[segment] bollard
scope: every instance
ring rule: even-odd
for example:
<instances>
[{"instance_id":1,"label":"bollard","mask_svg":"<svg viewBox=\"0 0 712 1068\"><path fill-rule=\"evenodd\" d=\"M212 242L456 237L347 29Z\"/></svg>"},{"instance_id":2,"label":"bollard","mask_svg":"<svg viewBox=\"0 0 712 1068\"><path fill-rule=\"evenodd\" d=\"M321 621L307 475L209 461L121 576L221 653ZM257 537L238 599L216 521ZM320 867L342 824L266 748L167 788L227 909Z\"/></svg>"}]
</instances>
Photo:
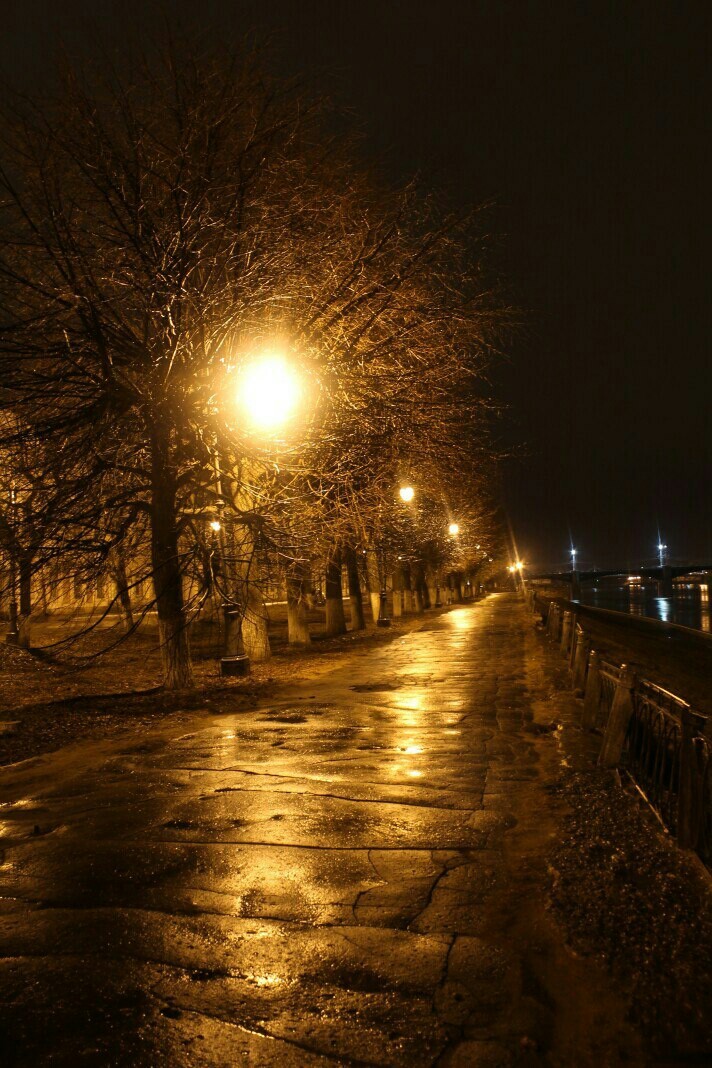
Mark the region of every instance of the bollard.
<instances>
[{"instance_id":1,"label":"bollard","mask_svg":"<svg viewBox=\"0 0 712 1068\"><path fill-rule=\"evenodd\" d=\"M703 779L699 772L697 754L694 739L696 734L701 734L704 729L705 718L693 712L688 708L683 708L681 715L681 734L677 826L677 840L681 847L695 849L698 844L701 822L703 818Z\"/></svg>"},{"instance_id":2,"label":"bollard","mask_svg":"<svg viewBox=\"0 0 712 1068\"><path fill-rule=\"evenodd\" d=\"M570 645L572 628L572 614L570 610L565 610L563 616L563 620L561 634L560 648L563 655L568 655L570 649Z\"/></svg>"},{"instance_id":3,"label":"bollard","mask_svg":"<svg viewBox=\"0 0 712 1068\"><path fill-rule=\"evenodd\" d=\"M598 765L607 768L615 768L619 763L625 742L628 726L633 710L633 689L635 685L636 677L635 672L626 665L622 665L618 682L616 686L612 707L605 729L601 748L598 759Z\"/></svg>"},{"instance_id":4,"label":"bollard","mask_svg":"<svg viewBox=\"0 0 712 1068\"><path fill-rule=\"evenodd\" d=\"M588 668L586 679L584 702L581 724L582 728L588 730L593 730L597 725L599 713L602 685L600 669L600 659L598 653L592 649L588 658Z\"/></svg>"},{"instance_id":5,"label":"bollard","mask_svg":"<svg viewBox=\"0 0 712 1068\"><path fill-rule=\"evenodd\" d=\"M586 672L588 660L588 655L590 642L588 638L585 634L581 634L577 642L575 654L573 662L573 687L576 692L584 693L586 684Z\"/></svg>"}]
</instances>

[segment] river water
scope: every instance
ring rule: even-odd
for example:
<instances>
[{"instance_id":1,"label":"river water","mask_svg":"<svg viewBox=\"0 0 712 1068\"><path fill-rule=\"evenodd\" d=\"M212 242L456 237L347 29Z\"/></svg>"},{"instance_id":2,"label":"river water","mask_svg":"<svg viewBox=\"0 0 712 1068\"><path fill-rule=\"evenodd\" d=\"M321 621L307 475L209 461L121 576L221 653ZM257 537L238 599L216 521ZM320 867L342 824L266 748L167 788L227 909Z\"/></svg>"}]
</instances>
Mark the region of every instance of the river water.
<instances>
[{"instance_id":1,"label":"river water","mask_svg":"<svg viewBox=\"0 0 712 1068\"><path fill-rule=\"evenodd\" d=\"M709 590L706 586L690 585L675 590L673 597L669 598L658 597L654 586L625 586L618 588L600 588L583 587L580 599L582 603L595 607L644 616L689 627L707 632L711 631L711 623Z\"/></svg>"}]
</instances>

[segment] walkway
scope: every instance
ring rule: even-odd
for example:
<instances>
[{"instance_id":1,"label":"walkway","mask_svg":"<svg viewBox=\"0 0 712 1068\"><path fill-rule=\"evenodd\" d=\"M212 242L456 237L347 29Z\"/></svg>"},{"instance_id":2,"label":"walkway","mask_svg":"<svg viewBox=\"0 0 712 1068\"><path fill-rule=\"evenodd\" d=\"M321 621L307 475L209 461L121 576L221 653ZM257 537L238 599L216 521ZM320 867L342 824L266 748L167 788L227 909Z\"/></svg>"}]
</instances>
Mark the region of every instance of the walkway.
<instances>
[{"instance_id":1,"label":"walkway","mask_svg":"<svg viewBox=\"0 0 712 1068\"><path fill-rule=\"evenodd\" d=\"M616 999L592 964L569 955L546 911L546 855L561 815L550 784L560 755L549 721L566 713L568 698L552 698L539 641L521 603L506 594L446 613L374 652L347 654L336 672L279 693L279 700L251 712L198 721L193 731L78 746L4 774L0 797L0 1032L7 1046L2 1065L234 1066L391 1065L611 1065L638 1063L635 1040L620 1021Z\"/></svg>"}]
</instances>

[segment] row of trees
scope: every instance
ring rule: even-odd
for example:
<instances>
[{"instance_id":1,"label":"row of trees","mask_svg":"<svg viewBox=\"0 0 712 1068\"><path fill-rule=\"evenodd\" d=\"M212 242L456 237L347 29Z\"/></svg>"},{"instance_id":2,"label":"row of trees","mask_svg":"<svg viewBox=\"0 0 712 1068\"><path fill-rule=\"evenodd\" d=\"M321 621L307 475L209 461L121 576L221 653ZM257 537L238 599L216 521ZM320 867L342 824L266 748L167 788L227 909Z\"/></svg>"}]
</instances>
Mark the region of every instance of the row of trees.
<instances>
[{"instance_id":1,"label":"row of trees","mask_svg":"<svg viewBox=\"0 0 712 1068\"><path fill-rule=\"evenodd\" d=\"M2 496L0 541L20 568L21 615L30 611L27 593L33 570L60 559L77 573L108 573L127 600L127 561L140 561L153 585L167 687L185 687L192 681L188 625L216 589L228 606L228 652L269 655L260 580L267 564L281 568L287 582L292 639L307 640L302 610L314 560L325 561L330 632L344 627L339 590L342 565L350 565L355 625L359 626L358 566L365 570L376 616L385 572L393 573L395 589L442 581L443 573L488 564L496 533L490 501L494 471L485 383L487 365L511 316L483 277L480 216L451 215L414 183L393 189L362 165L353 136L328 104L267 75L257 53L204 54L168 47L124 71L67 72L51 100L15 102L3 115L0 145L0 329ZM279 436L260 434L235 404L236 382L255 355L279 349L305 383L299 415ZM416 503L407 509L396 495L402 483L417 485ZM461 525L459 539L446 533L452 518Z\"/></svg>"}]
</instances>

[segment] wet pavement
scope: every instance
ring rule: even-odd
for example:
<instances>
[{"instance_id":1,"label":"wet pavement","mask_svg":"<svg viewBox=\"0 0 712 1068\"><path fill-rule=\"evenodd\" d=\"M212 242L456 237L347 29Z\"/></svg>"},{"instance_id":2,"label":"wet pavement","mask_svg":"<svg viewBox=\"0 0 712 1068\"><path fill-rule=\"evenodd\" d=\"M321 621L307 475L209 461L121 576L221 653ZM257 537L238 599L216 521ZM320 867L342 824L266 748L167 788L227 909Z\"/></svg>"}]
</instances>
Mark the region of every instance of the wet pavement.
<instances>
[{"instance_id":1,"label":"wet pavement","mask_svg":"<svg viewBox=\"0 0 712 1068\"><path fill-rule=\"evenodd\" d=\"M572 698L555 694L541 643L522 604L511 595L496 595L477 605L455 608L375 651L346 653L337 669L311 682L297 683L257 709L232 715L196 717L189 730L167 723L149 734L78 745L4 771L0 788L0 1033L2 1065L228 1066L395 1065L609 1065L640 1063L636 1037L623 1022L624 1008L594 963L571 955L547 910L547 855L558 832L562 803L550 788L562 756L556 724L574 714Z\"/></svg>"}]
</instances>

